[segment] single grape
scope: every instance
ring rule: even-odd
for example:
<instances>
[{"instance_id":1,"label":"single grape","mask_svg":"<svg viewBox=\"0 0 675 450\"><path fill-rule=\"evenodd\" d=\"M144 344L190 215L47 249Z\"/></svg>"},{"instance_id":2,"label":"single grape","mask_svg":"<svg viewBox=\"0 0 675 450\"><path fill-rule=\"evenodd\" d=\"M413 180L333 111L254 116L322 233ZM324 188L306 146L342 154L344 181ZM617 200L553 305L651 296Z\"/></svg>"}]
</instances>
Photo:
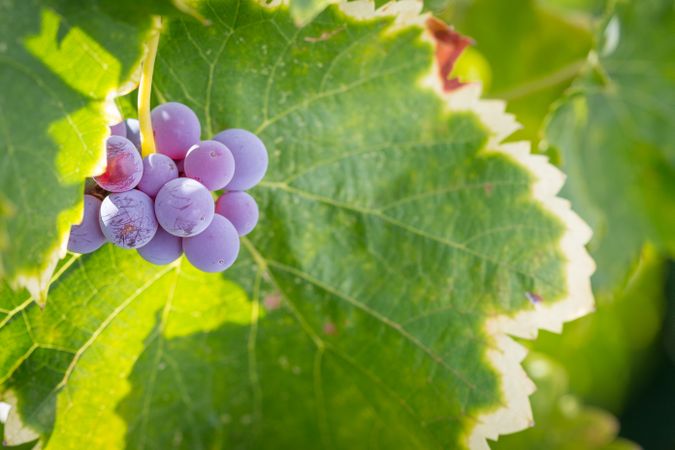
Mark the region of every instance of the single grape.
<instances>
[{"instance_id":1,"label":"single grape","mask_svg":"<svg viewBox=\"0 0 675 450\"><path fill-rule=\"evenodd\" d=\"M111 136L116 136L127 137L127 134L125 125L124 121L119 122L119 123L109 126Z\"/></svg>"},{"instance_id":2,"label":"single grape","mask_svg":"<svg viewBox=\"0 0 675 450\"><path fill-rule=\"evenodd\" d=\"M156 147L158 152L166 155L174 159L183 159L190 148L199 142L201 131L199 120L195 113L188 106L175 102L169 102L156 106L151 113L151 118Z\"/></svg>"},{"instance_id":3,"label":"single grape","mask_svg":"<svg viewBox=\"0 0 675 450\"><path fill-rule=\"evenodd\" d=\"M162 187L169 181L178 177L178 170L173 160L167 156L162 154L155 153L148 156L143 159L143 175L138 185L138 189L143 192L154 198Z\"/></svg>"},{"instance_id":4,"label":"single grape","mask_svg":"<svg viewBox=\"0 0 675 450\"><path fill-rule=\"evenodd\" d=\"M176 236L184 237L193 236L200 233L207 228L213 219L215 206L210 192L201 183L189 178L177 178L166 183L157 194L155 201L155 211L158 222L168 232Z\"/></svg>"},{"instance_id":5,"label":"single grape","mask_svg":"<svg viewBox=\"0 0 675 450\"><path fill-rule=\"evenodd\" d=\"M216 213L221 215L229 220L234 226L240 236L244 236L254 229L258 221L259 215L259 210L256 202L252 196L245 192L237 191L229 191L222 195L216 202Z\"/></svg>"},{"instance_id":6,"label":"single grape","mask_svg":"<svg viewBox=\"0 0 675 450\"><path fill-rule=\"evenodd\" d=\"M140 124L138 120L130 118L125 120L126 132L126 136L135 146L140 152L141 149L140 128Z\"/></svg>"},{"instance_id":7,"label":"single grape","mask_svg":"<svg viewBox=\"0 0 675 450\"><path fill-rule=\"evenodd\" d=\"M235 164L235 170L233 178L226 187L228 190L241 191L246 190L256 185L263 177L267 169L268 163L268 156L267 151L262 141L251 132L241 129L228 129L216 135L213 139L223 143L231 152L234 158Z\"/></svg>"},{"instance_id":8,"label":"single grape","mask_svg":"<svg viewBox=\"0 0 675 450\"><path fill-rule=\"evenodd\" d=\"M119 136L111 136L106 140L107 156L107 163L105 172L99 176L95 176L94 179L100 187L108 191L115 192L124 192L132 189L140 182L143 172L143 164L141 156L133 144L126 138Z\"/></svg>"},{"instance_id":9,"label":"single grape","mask_svg":"<svg viewBox=\"0 0 675 450\"><path fill-rule=\"evenodd\" d=\"M171 263L180 257L182 253L182 243L181 238L167 233L163 228L159 227L154 237L145 246L136 249L142 258L151 263L158 265L163 265Z\"/></svg>"},{"instance_id":10,"label":"single grape","mask_svg":"<svg viewBox=\"0 0 675 450\"><path fill-rule=\"evenodd\" d=\"M218 190L223 188L231 181L235 171L235 162L232 154L226 146L218 141L208 140L201 142L190 149L184 161L185 176L194 179L198 181L212 191Z\"/></svg>"},{"instance_id":11,"label":"single grape","mask_svg":"<svg viewBox=\"0 0 675 450\"><path fill-rule=\"evenodd\" d=\"M84 211L82 221L77 225L71 227L69 239L67 247L69 251L82 254L90 253L98 249L105 243L106 239L100 228L99 221L99 216L102 201L91 195L84 195Z\"/></svg>"},{"instance_id":12,"label":"single grape","mask_svg":"<svg viewBox=\"0 0 675 450\"><path fill-rule=\"evenodd\" d=\"M215 215L210 225L201 233L195 236L183 238L183 249L187 258L193 266L205 272L218 272L223 271L230 267L234 262L238 255L240 244L239 237L234 225L225 218L219 215Z\"/></svg>"},{"instance_id":13,"label":"single grape","mask_svg":"<svg viewBox=\"0 0 675 450\"><path fill-rule=\"evenodd\" d=\"M144 193L135 189L125 192L111 194L102 201L99 220L101 229L108 240L119 247L128 248L138 248L148 243L154 236L158 227L157 221L155 217L152 199Z\"/></svg>"}]
</instances>

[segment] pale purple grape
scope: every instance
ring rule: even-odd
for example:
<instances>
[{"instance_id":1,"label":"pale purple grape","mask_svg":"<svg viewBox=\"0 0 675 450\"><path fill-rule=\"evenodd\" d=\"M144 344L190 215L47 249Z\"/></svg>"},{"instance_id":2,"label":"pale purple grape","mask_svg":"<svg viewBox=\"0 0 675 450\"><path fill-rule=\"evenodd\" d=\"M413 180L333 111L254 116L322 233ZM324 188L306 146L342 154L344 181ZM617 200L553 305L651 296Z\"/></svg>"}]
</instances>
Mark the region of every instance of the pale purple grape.
<instances>
[{"instance_id":1,"label":"pale purple grape","mask_svg":"<svg viewBox=\"0 0 675 450\"><path fill-rule=\"evenodd\" d=\"M174 161L166 155L153 153L143 159L143 175L138 185L138 189L143 192L154 198L162 187L170 180L178 178L178 170Z\"/></svg>"},{"instance_id":2,"label":"pale purple grape","mask_svg":"<svg viewBox=\"0 0 675 450\"><path fill-rule=\"evenodd\" d=\"M183 249L187 258L193 266L205 272L220 272L225 270L231 266L237 258L240 245L239 237L234 225L225 218L216 214L211 223L203 232L195 236L183 238Z\"/></svg>"},{"instance_id":3,"label":"pale purple grape","mask_svg":"<svg viewBox=\"0 0 675 450\"><path fill-rule=\"evenodd\" d=\"M229 220L234 226L240 236L244 236L253 230L258 222L259 214L259 210L256 202L252 196L245 192L237 191L229 191L220 196L216 203L216 213L221 215Z\"/></svg>"},{"instance_id":4,"label":"pale purple grape","mask_svg":"<svg viewBox=\"0 0 675 450\"><path fill-rule=\"evenodd\" d=\"M136 249L142 258L151 263L158 265L163 265L171 263L180 257L182 253L182 243L181 238L168 233L161 227L159 227L154 237L145 246Z\"/></svg>"},{"instance_id":5,"label":"pale purple grape","mask_svg":"<svg viewBox=\"0 0 675 450\"><path fill-rule=\"evenodd\" d=\"M175 102L170 102L159 105L152 110L151 115L152 125L157 151L174 159L183 159L191 147L200 141L201 130L199 120L195 113L188 106Z\"/></svg>"},{"instance_id":6,"label":"pale purple grape","mask_svg":"<svg viewBox=\"0 0 675 450\"><path fill-rule=\"evenodd\" d=\"M226 187L228 190L241 191L249 189L261 181L267 169L268 163L268 155L264 144L257 136L250 132L242 129L228 129L216 135L213 139L223 143L231 152L234 158L235 164L235 170L233 178Z\"/></svg>"},{"instance_id":7,"label":"pale purple grape","mask_svg":"<svg viewBox=\"0 0 675 450\"><path fill-rule=\"evenodd\" d=\"M111 136L116 136L127 137L127 133L124 121L119 122L119 123L109 126Z\"/></svg>"},{"instance_id":8,"label":"pale purple grape","mask_svg":"<svg viewBox=\"0 0 675 450\"><path fill-rule=\"evenodd\" d=\"M105 243L106 239L100 228L99 221L99 216L102 201L91 195L84 195L84 211L82 221L77 225L71 227L68 245L68 250L75 253L85 254L90 253L98 249Z\"/></svg>"},{"instance_id":9,"label":"pale purple grape","mask_svg":"<svg viewBox=\"0 0 675 450\"><path fill-rule=\"evenodd\" d=\"M140 124L138 120L130 118L125 120L126 134L127 139L129 139L140 152L141 149L140 128Z\"/></svg>"},{"instance_id":10,"label":"pale purple grape","mask_svg":"<svg viewBox=\"0 0 675 450\"><path fill-rule=\"evenodd\" d=\"M106 169L104 173L94 178L98 185L107 191L116 192L122 192L130 190L137 186L143 174L143 164L142 159L138 151L131 141L121 136L111 136L106 140L107 158Z\"/></svg>"},{"instance_id":11,"label":"pale purple grape","mask_svg":"<svg viewBox=\"0 0 675 450\"><path fill-rule=\"evenodd\" d=\"M111 194L102 201L99 220L101 229L108 240L119 247L128 248L137 248L146 245L154 236L159 226L155 217L152 199L144 193L135 189L127 192Z\"/></svg>"},{"instance_id":12,"label":"pale purple grape","mask_svg":"<svg viewBox=\"0 0 675 450\"><path fill-rule=\"evenodd\" d=\"M205 186L195 180L188 178L177 178L166 183L160 190L155 199L155 211L158 222L167 232L176 236L185 237L197 235L207 228L213 219L215 207L211 194Z\"/></svg>"},{"instance_id":13,"label":"pale purple grape","mask_svg":"<svg viewBox=\"0 0 675 450\"><path fill-rule=\"evenodd\" d=\"M184 169L186 177L194 179L198 181L212 191L218 190L223 188L231 181L235 171L235 162L232 154L226 146L218 141L210 140L205 140L194 146L190 149L184 161Z\"/></svg>"}]
</instances>

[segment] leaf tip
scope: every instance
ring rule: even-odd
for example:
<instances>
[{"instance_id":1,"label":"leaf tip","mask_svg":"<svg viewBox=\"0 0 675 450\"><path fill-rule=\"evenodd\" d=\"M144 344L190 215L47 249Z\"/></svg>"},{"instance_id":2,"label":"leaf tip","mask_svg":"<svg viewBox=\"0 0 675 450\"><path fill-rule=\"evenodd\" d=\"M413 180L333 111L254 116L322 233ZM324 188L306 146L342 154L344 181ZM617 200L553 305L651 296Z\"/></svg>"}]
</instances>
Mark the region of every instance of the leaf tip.
<instances>
[{"instance_id":1,"label":"leaf tip","mask_svg":"<svg viewBox=\"0 0 675 450\"><path fill-rule=\"evenodd\" d=\"M451 74L456 62L466 47L475 43L472 39L457 32L450 26L438 19L433 17L429 17L426 22L426 26L434 40L436 45L435 55L438 66L438 74L442 82L444 92L452 92L469 83L462 82L457 78L449 78Z\"/></svg>"}]
</instances>

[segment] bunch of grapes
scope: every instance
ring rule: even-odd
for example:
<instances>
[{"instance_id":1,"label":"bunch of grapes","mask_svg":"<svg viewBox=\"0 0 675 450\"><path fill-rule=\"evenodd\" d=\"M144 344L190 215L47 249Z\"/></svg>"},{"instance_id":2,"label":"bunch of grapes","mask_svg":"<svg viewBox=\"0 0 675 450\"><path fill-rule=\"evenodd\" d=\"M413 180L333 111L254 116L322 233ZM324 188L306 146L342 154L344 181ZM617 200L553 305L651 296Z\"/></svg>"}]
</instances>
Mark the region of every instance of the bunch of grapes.
<instances>
[{"instance_id":1,"label":"bunch of grapes","mask_svg":"<svg viewBox=\"0 0 675 450\"><path fill-rule=\"evenodd\" d=\"M135 249L147 261L160 265L171 263L184 253L192 265L205 272L220 272L231 266L237 258L240 245L239 237L252 231L258 220L258 205L246 191L263 179L269 159L264 144L257 136L243 129L228 129L214 136L212 140L200 141L201 129L196 113L182 103L170 102L158 106L150 113L157 152L142 159L139 124L136 119L129 119L111 127L111 136L106 140L107 164L105 172L86 184L84 203L84 215L81 223L71 228L68 249L76 253L91 253L108 241L122 248ZM223 191L214 203L215 192Z\"/></svg>"}]
</instances>

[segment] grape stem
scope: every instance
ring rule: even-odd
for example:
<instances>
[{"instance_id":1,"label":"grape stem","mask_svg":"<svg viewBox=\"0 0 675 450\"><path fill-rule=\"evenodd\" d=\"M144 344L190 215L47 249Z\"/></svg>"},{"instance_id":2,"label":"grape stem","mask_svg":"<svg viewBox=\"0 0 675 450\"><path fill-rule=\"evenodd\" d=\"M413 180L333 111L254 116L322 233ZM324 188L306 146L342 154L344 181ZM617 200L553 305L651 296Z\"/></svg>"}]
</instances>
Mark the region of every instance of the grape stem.
<instances>
[{"instance_id":1,"label":"grape stem","mask_svg":"<svg viewBox=\"0 0 675 450\"><path fill-rule=\"evenodd\" d=\"M153 16L153 31L147 45L147 52L144 58L143 63L138 96L138 107L140 127L142 155L144 157L156 152L154 136L151 123L151 117L150 110L153 72L159 42L161 27L161 17Z\"/></svg>"}]
</instances>

